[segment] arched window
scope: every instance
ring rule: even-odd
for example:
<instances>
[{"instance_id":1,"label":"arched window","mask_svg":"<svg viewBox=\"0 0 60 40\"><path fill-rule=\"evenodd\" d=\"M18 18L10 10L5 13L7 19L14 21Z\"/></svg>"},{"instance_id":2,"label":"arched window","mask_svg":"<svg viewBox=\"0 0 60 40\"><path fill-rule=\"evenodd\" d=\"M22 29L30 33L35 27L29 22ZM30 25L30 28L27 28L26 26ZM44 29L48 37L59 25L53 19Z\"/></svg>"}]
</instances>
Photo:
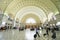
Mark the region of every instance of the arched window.
<instances>
[{"instance_id":1,"label":"arched window","mask_svg":"<svg viewBox=\"0 0 60 40\"><path fill-rule=\"evenodd\" d=\"M35 19L33 18L28 18L26 21L26 23L31 23L32 24L36 23Z\"/></svg>"}]
</instances>

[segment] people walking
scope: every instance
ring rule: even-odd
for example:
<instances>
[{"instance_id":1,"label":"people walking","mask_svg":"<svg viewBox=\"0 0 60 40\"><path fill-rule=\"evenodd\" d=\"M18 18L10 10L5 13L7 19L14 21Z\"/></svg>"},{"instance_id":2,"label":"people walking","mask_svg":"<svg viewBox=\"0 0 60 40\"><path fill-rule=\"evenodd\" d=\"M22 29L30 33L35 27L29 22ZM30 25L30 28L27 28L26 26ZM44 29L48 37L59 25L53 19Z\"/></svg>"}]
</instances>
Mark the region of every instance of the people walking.
<instances>
[{"instance_id":1,"label":"people walking","mask_svg":"<svg viewBox=\"0 0 60 40\"><path fill-rule=\"evenodd\" d=\"M56 40L56 32L54 30L52 33L52 40Z\"/></svg>"},{"instance_id":2,"label":"people walking","mask_svg":"<svg viewBox=\"0 0 60 40\"><path fill-rule=\"evenodd\" d=\"M39 32L37 27L36 29L36 33L38 36L39 37L40 37Z\"/></svg>"}]
</instances>

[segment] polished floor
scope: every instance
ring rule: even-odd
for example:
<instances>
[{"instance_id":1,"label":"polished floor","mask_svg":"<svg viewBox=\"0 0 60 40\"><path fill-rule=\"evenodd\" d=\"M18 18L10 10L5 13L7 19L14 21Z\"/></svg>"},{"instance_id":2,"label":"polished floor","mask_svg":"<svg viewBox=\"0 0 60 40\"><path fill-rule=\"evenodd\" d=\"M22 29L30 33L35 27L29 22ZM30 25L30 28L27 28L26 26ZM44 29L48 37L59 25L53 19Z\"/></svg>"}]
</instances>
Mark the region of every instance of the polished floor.
<instances>
[{"instance_id":1,"label":"polished floor","mask_svg":"<svg viewBox=\"0 0 60 40\"><path fill-rule=\"evenodd\" d=\"M31 30L27 29L23 31L19 31L18 29L14 30L15 29L11 29L4 31L0 31L0 40L34 40L34 37L33 37L35 33L35 29L34 31L29 31ZM49 36L43 36L43 35L45 32L45 30L39 30L40 37L37 37L36 40L52 40L51 36L52 34L53 33L49 32ZM56 40L60 40L60 31L56 31L57 36Z\"/></svg>"}]
</instances>

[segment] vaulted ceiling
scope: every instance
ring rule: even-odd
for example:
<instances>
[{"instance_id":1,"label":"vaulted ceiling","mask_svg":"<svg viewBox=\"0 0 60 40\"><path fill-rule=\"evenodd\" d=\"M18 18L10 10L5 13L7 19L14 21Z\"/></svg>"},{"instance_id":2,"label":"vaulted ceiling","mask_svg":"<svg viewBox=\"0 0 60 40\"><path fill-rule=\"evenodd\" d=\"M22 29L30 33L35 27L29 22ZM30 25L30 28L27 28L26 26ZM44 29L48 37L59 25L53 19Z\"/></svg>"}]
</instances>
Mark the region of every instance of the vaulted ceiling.
<instances>
[{"instance_id":1,"label":"vaulted ceiling","mask_svg":"<svg viewBox=\"0 0 60 40\"><path fill-rule=\"evenodd\" d=\"M13 1L15 1L14 4L17 3L17 1L20 1L20 0L16 0L16 1L15 0L0 0L0 10L2 10L5 11L9 4L12 3ZM58 9L60 11L60 0L50 0ZM43 2L48 2L49 0L45 0L46 1L42 0ZM22 0L23 2L24 0ZM27 0L25 0L26 2ZM31 1L31 0L30 0ZM33 1L33 0L32 0ZM44 3L43 3L44 4ZM18 5L18 4L17 5ZM23 5L23 4L22 4ZM47 5L48 5L48 4Z\"/></svg>"},{"instance_id":2,"label":"vaulted ceiling","mask_svg":"<svg viewBox=\"0 0 60 40\"><path fill-rule=\"evenodd\" d=\"M3 11L4 15L9 15L13 20L15 18L19 19L21 17L21 15L24 15L22 14L23 10L26 10L26 11L23 12L28 13L26 12L27 10L30 10L30 8L34 9L34 8L36 8L35 10L30 11L30 12L34 11L36 13L41 16L40 17L42 17L41 20L44 20L44 18L43 17L45 17L46 19L47 15L49 15L49 13L58 14L60 12L60 0L0 0L0 10ZM41 9L40 14L37 13L39 12L39 9ZM31 5L32 7L30 7ZM38 11L36 11L37 9ZM40 8L38 9L38 8ZM22 9L24 9L22 10ZM27 8L26 7L27 7ZM30 8L29 7L30 7ZM21 11L22 11L22 12ZM35 11L36 11L36 12Z\"/></svg>"},{"instance_id":3,"label":"vaulted ceiling","mask_svg":"<svg viewBox=\"0 0 60 40\"><path fill-rule=\"evenodd\" d=\"M59 11L60 13L60 0L51 0L57 8Z\"/></svg>"}]
</instances>

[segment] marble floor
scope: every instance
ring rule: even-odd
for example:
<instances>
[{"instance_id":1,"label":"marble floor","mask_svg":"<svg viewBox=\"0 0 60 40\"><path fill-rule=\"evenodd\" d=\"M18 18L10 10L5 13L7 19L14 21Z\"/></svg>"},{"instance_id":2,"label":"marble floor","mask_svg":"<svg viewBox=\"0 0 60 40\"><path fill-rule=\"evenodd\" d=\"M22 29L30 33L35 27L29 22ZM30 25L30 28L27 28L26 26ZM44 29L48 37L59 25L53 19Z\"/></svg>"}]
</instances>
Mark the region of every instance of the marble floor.
<instances>
[{"instance_id":1,"label":"marble floor","mask_svg":"<svg viewBox=\"0 0 60 40\"><path fill-rule=\"evenodd\" d=\"M0 31L0 40L34 40L34 37L33 37L35 33L35 30L33 31L28 30L30 29L23 30L25 31L19 31L18 29L14 30L16 29L11 29L4 31ZM43 35L45 32L45 30L39 30L40 37L37 37L36 40L52 40L51 36L51 32L49 32L49 36L43 36ZM60 31L56 31L57 36L56 40L60 40Z\"/></svg>"}]
</instances>

